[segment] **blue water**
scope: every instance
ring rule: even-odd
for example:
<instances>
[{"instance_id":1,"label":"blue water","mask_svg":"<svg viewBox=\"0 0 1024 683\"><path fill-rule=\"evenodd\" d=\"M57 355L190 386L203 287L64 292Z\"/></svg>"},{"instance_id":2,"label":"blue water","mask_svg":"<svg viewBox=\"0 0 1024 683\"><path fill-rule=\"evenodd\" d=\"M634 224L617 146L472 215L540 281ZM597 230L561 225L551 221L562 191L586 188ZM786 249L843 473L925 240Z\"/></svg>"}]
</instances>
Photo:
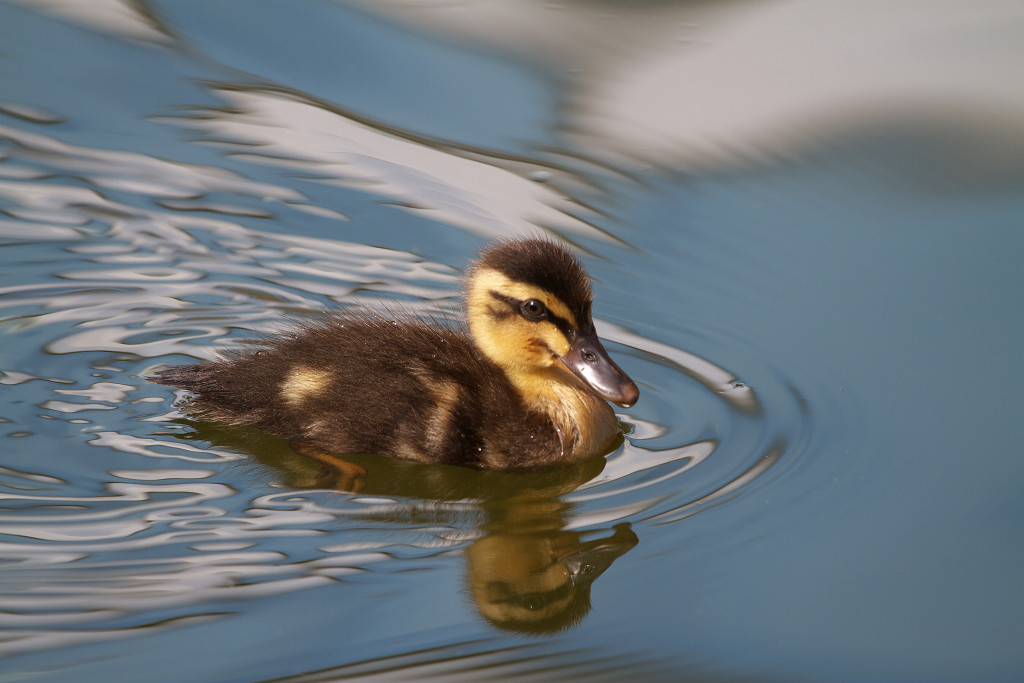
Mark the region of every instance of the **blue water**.
<instances>
[{"instance_id":1,"label":"blue water","mask_svg":"<svg viewBox=\"0 0 1024 683\"><path fill-rule=\"evenodd\" d=\"M1024 677L1024 524L1021 403L1024 224L1024 13L1016 2L938 3L924 13L914 2L609 3L97 2L90 9L24 0L0 3L0 435L0 680L156 681L589 679L610 680L1004 681ZM357 495L278 439L188 422L175 408L176 394L143 378L161 365L184 363L328 305L397 303L428 314L458 316L460 275L479 247L496 238L540 231L574 244L594 280L596 321L611 353L641 387L641 402L618 415L629 431L624 445L596 467L536 475L507 475L364 458L369 486ZM522 568L556 547L612 547L564 610L540 606L534 629L501 620L478 587L499 582L539 586L552 574Z\"/></svg>"}]
</instances>

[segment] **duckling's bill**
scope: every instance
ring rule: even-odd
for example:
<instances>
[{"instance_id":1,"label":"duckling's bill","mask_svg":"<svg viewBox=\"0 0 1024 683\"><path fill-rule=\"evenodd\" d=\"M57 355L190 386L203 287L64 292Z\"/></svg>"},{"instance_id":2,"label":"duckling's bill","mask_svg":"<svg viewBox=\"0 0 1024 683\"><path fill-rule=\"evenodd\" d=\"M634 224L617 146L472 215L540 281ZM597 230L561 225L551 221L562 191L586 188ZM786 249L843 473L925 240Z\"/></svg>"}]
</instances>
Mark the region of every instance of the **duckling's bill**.
<instances>
[{"instance_id":1,"label":"duckling's bill","mask_svg":"<svg viewBox=\"0 0 1024 683\"><path fill-rule=\"evenodd\" d=\"M628 408L635 404L639 397L639 389L632 379L622 371L610 357L595 332L592 328L585 333L572 332L568 352L559 358L561 363L588 386L595 394L624 408Z\"/></svg>"}]
</instances>

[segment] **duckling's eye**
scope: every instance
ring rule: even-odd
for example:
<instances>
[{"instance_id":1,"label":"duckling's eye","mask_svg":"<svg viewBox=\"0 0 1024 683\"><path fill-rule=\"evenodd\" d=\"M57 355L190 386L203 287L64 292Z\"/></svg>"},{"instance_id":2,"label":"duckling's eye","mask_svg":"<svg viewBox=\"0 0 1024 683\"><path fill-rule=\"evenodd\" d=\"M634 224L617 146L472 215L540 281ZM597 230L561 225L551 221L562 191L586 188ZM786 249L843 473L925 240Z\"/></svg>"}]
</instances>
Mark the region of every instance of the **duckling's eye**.
<instances>
[{"instance_id":1,"label":"duckling's eye","mask_svg":"<svg viewBox=\"0 0 1024 683\"><path fill-rule=\"evenodd\" d=\"M547 310L543 303L535 299L531 299L522 302L520 305L520 313L527 319L533 321L540 321L546 318L547 314Z\"/></svg>"}]
</instances>

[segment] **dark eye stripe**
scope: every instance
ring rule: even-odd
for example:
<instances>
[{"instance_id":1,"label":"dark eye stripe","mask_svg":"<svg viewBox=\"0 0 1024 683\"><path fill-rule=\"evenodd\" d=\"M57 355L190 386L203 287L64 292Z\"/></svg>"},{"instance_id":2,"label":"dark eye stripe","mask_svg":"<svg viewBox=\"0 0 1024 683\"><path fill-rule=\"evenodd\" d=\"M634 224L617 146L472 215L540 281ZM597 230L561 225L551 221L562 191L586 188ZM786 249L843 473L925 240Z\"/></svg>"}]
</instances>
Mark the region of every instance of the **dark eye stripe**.
<instances>
[{"instance_id":1,"label":"dark eye stripe","mask_svg":"<svg viewBox=\"0 0 1024 683\"><path fill-rule=\"evenodd\" d=\"M488 315L492 320L499 321L507 319L515 316L514 312L506 307L497 307L488 305L486 309Z\"/></svg>"},{"instance_id":2,"label":"dark eye stripe","mask_svg":"<svg viewBox=\"0 0 1024 683\"><path fill-rule=\"evenodd\" d=\"M555 325L558 330L569 340L573 328L569 321L555 314L548 307L544 320L548 321ZM511 309L510 314L518 314L522 302L514 297L508 296L494 290L490 290L489 293L492 297L504 303ZM491 317L497 319L497 315L489 311ZM502 319L507 316L501 316Z\"/></svg>"}]
</instances>

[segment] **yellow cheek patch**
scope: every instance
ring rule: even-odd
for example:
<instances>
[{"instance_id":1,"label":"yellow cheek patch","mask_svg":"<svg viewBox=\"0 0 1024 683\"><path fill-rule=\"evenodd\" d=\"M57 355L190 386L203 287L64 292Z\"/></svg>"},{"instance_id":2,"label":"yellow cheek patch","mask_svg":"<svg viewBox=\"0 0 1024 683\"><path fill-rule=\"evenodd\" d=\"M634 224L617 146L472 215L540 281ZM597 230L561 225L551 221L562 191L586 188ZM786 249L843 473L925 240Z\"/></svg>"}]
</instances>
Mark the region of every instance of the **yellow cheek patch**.
<instances>
[{"instance_id":1,"label":"yellow cheek patch","mask_svg":"<svg viewBox=\"0 0 1024 683\"><path fill-rule=\"evenodd\" d=\"M569 341L556 325L550 321L532 322L525 319L515 310L510 309L508 303L497 298L495 294L517 300L538 299L555 315L575 325L577 320L564 302L542 288L515 282L500 272L485 268L474 271L468 288L467 311L471 333L476 343L488 358L504 368L517 368L521 370L546 370L557 362L556 358L565 355L569 349Z\"/></svg>"},{"instance_id":2,"label":"yellow cheek patch","mask_svg":"<svg viewBox=\"0 0 1024 683\"><path fill-rule=\"evenodd\" d=\"M281 385L281 392L285 402L293 406L297 406L310 397L321 393L326 388L330 381L332 375L329 371L301 366L297 366L291 370Z\"/></svg>"},{"instance_id":3,"label":"yellow cheek patch","mask_svg":"<svg viewBox=\"0 0 1024 683\"><path fill-rule=\"evenodd\" d=\"M578 329L578 322L575 316L562 300L553 294L537 286L514 281L499 271L484 268L474 272L470 290L470 306L487 306L492 298L490 294L491 291L522 301L533 299L540 301L555 315L569 322L572 327Z\"/></svg>"}]
</instances>

